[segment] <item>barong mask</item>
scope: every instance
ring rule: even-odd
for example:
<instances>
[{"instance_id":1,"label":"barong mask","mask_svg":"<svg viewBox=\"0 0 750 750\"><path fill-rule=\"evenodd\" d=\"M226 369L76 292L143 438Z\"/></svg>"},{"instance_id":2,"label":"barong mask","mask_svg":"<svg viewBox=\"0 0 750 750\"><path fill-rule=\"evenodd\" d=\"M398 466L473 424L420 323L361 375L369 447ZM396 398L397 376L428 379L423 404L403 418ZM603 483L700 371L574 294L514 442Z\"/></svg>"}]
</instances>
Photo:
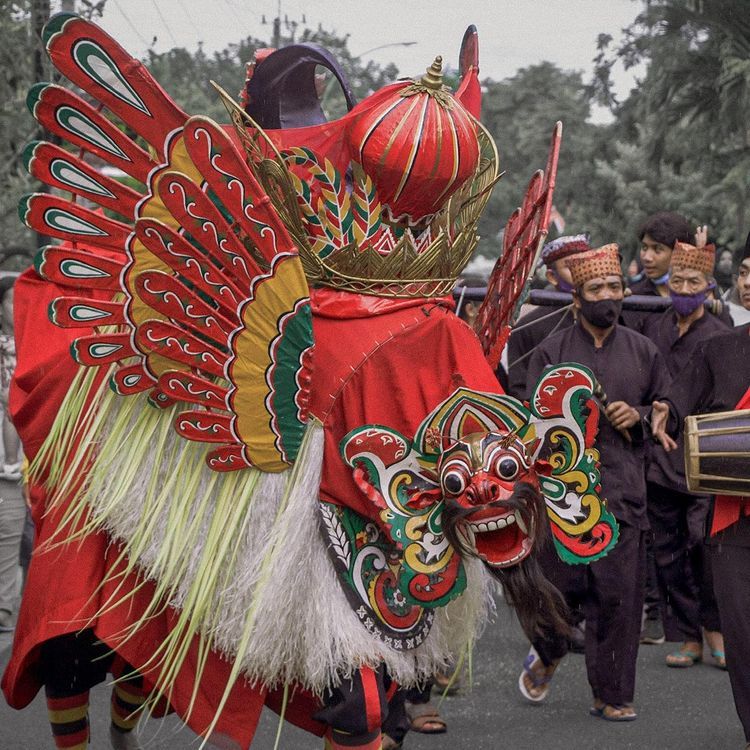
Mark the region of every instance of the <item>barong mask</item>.
<instances>
[{"instance_id":1,"label":"barong mask","mask_svg":"<svg viewBox=\"0 0 750 750\"><path fill-rule=\"evenodd\" d=\"M492 568L501 569L523 563L543 535L545 511L559 556L568 563L586 563L605 555L617 539L617 524L601 500L597 452L593 447L599 415L593 397L595 379L585 367L565 363L550 370L540 379L528 407L511 396L482 393L460 388L428 414L412 440L384 426L370 425L351 431L341 442L341 454L353 469L356 483L379 511L380 523L366 522L357 530L354 510L323 503L324 527L329 537L334 563L355 597L362 617L390 629L389 638L395 637L399 628L413 641L413 633L407 622L418 624L422 637L432 619L428 610L452 600L464 590L466 581L462 557L475 556Z\"/></svg>"}]
</instances>

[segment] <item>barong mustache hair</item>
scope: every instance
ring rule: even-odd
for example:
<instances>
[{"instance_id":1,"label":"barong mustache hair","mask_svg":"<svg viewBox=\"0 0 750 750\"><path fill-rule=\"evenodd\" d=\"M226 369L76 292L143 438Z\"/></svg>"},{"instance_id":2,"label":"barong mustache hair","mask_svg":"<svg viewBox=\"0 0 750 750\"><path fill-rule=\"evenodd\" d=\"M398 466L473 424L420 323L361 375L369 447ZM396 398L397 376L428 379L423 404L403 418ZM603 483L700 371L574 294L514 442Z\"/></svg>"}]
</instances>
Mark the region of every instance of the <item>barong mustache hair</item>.
<instances>
[{"instance_id":1,"label":"barong mustache hair","mask_svg":"<svg viewBox=\"0 0 750 750\"><path fill-rule=\"evenodd\" d=\"M538 637L548 637L553 633L568 637L571 631L569 611L564 599L556 587L551 584L544 575L534 553L509 568L497 568L485 563L486 568L501 585L505 600L515 611L522 629L530 641ZM531 534L532 545L537 551L549 542L548 522L544 498L537 488L526 482L517 482L510 497L483 505L481 509L496 508L505 510L512 509L521 515ZM454 549L462 556L477 557L476 550L467 548L462 535L458 533L458 526L479 508L461 507L453 498L445 498L445 507L443 513L443 531Z\"/></svg>"}]
</instances>

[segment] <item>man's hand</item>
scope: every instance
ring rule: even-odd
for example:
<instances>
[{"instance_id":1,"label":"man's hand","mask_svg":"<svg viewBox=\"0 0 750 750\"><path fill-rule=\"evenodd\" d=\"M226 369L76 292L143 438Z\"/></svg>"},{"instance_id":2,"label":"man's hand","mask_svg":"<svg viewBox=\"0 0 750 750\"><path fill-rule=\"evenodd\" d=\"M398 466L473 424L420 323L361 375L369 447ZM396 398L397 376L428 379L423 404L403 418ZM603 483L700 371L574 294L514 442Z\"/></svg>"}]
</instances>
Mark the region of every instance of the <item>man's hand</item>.
<instances>
[{"instance_id":1,"label":"man's hand","mask_svg":"<svg viewBox=\"0 0 750 750\"><path fill-rule=\"evenodd\" d=\"M708 229L707 225L703 225L696 228L695 239L695 246L700 248L704 247L707 243L708 233Z\"/></svg>"},{"instance_id":2,"label":"man's hand","mask_svg":"<svg viewBox=\"0 0 750 750\"><path fill-rule=\"evenodd\" d=\"M677 443L667 434L667 425L669 417L669 408L667 404L659 401L654 401L652 405L652 411L651 422L652 434L661 444L665 451L669 452L677 448Z\"/></svg>"},{"instance_id":3,"label":"man's hand","mask_svg":"<svg viewBox=\"0 0 750 750\"><path fill-rule=\"evenodd\" d=\"M616 401L611 403L606 407L605 414L615 429L620 430L628 429L638 423L640 419L638 411L623 401Z\"/></svg>"}]
</instances>

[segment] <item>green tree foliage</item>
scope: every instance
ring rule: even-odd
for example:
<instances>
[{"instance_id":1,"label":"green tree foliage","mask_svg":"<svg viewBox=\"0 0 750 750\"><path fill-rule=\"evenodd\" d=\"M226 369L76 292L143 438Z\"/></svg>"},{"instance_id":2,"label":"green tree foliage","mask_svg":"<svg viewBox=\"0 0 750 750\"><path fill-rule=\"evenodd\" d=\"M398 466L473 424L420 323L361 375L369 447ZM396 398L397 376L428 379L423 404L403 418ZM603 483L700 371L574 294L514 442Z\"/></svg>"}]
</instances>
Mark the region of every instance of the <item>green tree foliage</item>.
<instances>
[{"instance_id":1,"label":"green tree foliage","mask_svg":"<svg viewBox=\"0 0 750 750\"><path fill-rule=\"evenodd\" d=\"M522 198L533 171L545 167L553 126L560 119L563 123L563 136L554 204L568 221L579 226L573 231L581 231L589 226L586 208L597 198L591 191L589 175L592 157L605 149L602 129L588 122L590 111L590 97L579 72L566 72L547 62L519 70L513 77L500 82L485 81L482 120L495 139L500 153L500 165L505 174L495 189L480 228L481 235L480 252L487 256L494 257L501 251L497 235Z\"/></svg>"},{"instance_id":2,"label":"green tree foliage","mask_svg":"<svg viewBox=\"0 0 750 750\"><path fill-rule=\"evenodd\" d=\"M33 183L23 167L20 156L27 142L38 136L39 132L25 105L26 93L34 80L33 57L29 51L34 49L35 42L31 31L30 2L0 2L0 32L3 41L0 47L0 263L5 267L15 267L18 262L17 253L29 257L35 244L34 235L18 221L17 208L19 195L33 189Z\"/></svg>"},{"instance_id":3,"label":"green tree foliage","mask_svg":"<svg viewBox=\"0 0 750 750\"><path fill-rule=\"evenodd\" d=\"M614 132L618 155L608 164L596 165L602 178L614 184L612 172L621 169L628 173L638 163L642 171L635 202L629 193L635 184L627 180L614 186L619 202L630 207L639 202L646 212L659 209L679 210L695 222L708 223L719 242L737 245L744 237L750 221L747 210L750 193L750 18L745 0L650 0L613 49L611 37L602 37L592 94L612 107L618 122ZM639 86L622 105L612 97L609 72L616 59L630 67L641 63L647 70Z\"/></svg>"}]
</instances>

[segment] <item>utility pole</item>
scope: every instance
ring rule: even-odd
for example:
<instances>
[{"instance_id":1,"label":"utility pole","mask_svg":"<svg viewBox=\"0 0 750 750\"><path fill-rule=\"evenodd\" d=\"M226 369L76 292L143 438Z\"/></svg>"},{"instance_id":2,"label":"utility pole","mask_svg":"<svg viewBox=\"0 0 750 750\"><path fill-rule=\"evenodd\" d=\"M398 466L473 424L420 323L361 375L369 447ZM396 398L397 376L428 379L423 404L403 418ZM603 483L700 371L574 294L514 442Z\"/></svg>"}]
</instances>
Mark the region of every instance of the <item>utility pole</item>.
<instances>
[{"instance_id":1,"label":"utility pole","mask_svg":"<svg viewBox=\"0 0 750 750\"><path fill-rule=\"evenodd\" d=\"M294 19L290 19L288 15L282 15L282 0L277 0L277 11L276 16L272 22L273 31L272 32L271 46L278 50L282 45L281 29L283 23L286 31L293 42L295 38L297 29L300 24ZM303 26L307 24L306 14L302 12L301 23ZM262 17L262 25L267 24L265 13Z\"/></svg>"},{"instance_id":2,"label":"utility pole","mask_svg":"<svg viewBox=\"0 0 750 750\"><path fill-rule=\"evenodd\" d=\"M273 21L273 28L272 47L276 49L280 48L281 42L281 36L280 32L281 22L281 0L278 0L277 7L277 14Z\"/></svg>"}]
</instances>

